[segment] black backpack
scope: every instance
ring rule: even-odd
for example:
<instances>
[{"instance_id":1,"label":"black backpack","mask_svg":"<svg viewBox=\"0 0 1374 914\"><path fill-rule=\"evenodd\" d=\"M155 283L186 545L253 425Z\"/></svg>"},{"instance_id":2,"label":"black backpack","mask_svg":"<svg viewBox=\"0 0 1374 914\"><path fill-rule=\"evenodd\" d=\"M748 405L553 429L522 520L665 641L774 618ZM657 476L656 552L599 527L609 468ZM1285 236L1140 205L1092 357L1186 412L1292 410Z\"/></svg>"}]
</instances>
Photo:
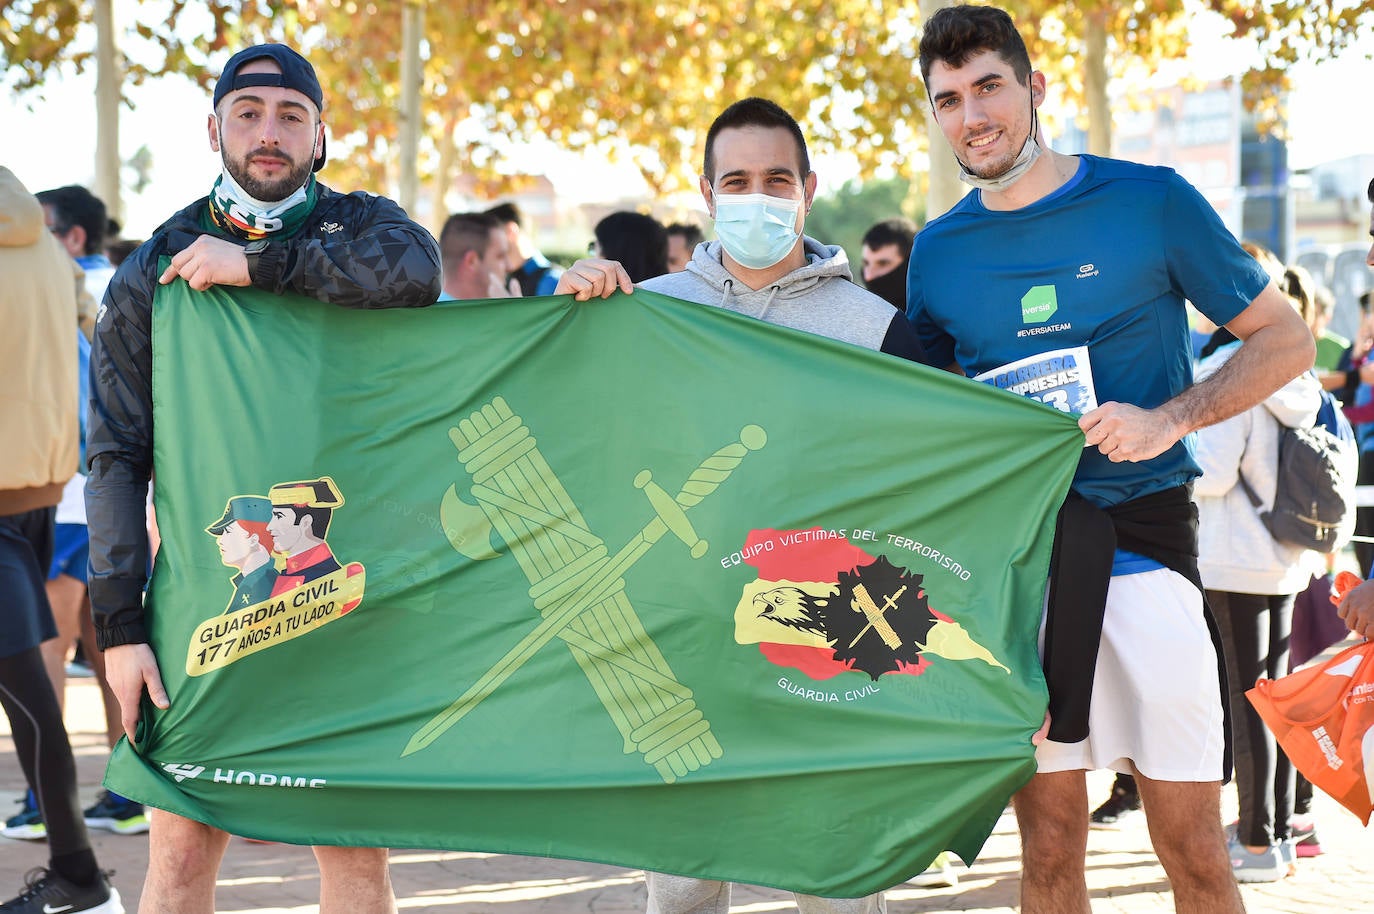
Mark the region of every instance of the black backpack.
<instances>
[{"instance_id":1,"label":"black backpack","mask_svg":"<svg viewBox=\"0 0 1374 914\"><path fill-rule=\"evenodd\" d=\"M523 268L512 273L507 278L517 278L523 297L532 297L537 295L539 286L544 277L552 270L552 265L545 265L527 273Z\"/></svg>"},{"instance_id":2,"label":"black backpack","mask_svg":"<svg viewBox=\"0 0 1374 914\"><path fill-rule=\"evenodd\" d=\"M1276 492L1271 510L1259 516L1275 540L1324 553L1331 553L1344 546L1353 534L1355 518L1355 490L1360 451L1353 429L1333 396L1323 389L1321 405L1313 426L1302 428L1282 428L1279 445ZM1263 503L1242 476L1239 481L1251 503L1258 509Z\"/></svg>"}]
</instances>

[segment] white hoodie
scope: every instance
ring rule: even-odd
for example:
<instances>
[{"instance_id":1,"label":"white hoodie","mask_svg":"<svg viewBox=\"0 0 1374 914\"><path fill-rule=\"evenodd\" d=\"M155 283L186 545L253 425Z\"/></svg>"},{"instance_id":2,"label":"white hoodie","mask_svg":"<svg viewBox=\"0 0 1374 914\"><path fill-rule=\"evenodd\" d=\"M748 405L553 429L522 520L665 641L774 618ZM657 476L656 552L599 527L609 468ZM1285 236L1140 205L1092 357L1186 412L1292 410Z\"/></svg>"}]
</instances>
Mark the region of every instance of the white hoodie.
<instances>
[{"instance_id":1,"label":"white hoodie","mask_svg":"<svg viewBox=\"0 0 1374 914\"><path fill-rule=\"evenodd\" d=\"M1203 472L1194 485L1200 515L1199 568L1204 585L1208 590L1263 595L1295 594L1306 588L1312 576L1325 572L1324 555L1275 540L1260 519L1260 514L1272 507L1277 483L1278 450L1281 428L1312 425L1320 405L1320 384L1311 373L1305 373L1285 385L1260 404L1218 424L1201 429L1197 435L1197 458ZM1215 372L1239 347L1235 343L1218 349L1199 364L1196 375L1199 381ZM1263 503L1257 508L1252 505L1239 481L1240 474Z\"/></svg>"}]
</instances>

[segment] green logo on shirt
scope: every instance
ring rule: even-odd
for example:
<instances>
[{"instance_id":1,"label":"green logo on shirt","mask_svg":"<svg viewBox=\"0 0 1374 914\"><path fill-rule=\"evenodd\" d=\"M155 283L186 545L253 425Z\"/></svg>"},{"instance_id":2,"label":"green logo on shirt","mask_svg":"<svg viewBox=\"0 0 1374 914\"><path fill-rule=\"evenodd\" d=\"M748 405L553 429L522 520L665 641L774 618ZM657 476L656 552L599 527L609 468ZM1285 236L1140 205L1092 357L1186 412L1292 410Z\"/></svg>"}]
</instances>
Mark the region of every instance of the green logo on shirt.
<instances>
[{"instance_id":1,"label":"green logo on shirt","mask_svg":"<svg viewBox=\"0 0 1374 914\"><path fill-rule=\"evenodd\" d=\"M1021 301L1023 323L1027 324L1038 323L1044 323L1057 312L1057 297L1054 285L1041 285L1032 287L1023 297Z\"/></svg>"}]
</instances>

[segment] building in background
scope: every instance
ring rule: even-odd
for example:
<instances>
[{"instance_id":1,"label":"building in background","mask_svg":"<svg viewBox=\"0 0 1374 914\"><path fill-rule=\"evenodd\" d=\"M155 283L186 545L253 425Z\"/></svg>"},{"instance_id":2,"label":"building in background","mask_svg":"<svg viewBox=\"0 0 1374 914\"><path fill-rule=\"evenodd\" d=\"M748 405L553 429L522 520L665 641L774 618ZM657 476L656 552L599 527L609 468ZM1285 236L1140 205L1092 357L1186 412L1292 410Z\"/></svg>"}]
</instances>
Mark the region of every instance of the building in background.
<instances>
[{"instance_id":1,"label":"building in background","mask_svg":"<svg viewBox=\"0 0 1374 914\"><path fill-rule=\"evenodd\" d=\"M1259 133L1255 119L1244 107L1238 82L1227 78L1190 88L1181 85L1160 89L1142 99L1144 107L1118 114L1114 126L1114 155L1127 160L1173 167L1205 196L1237 237L1267 246L1286 262L1298 262L1332 290L1338 301L1330 330L1345 337L1353 336L1359 324L1358 296L1372 286L1371 272L1366 265L1368 204L1365 191L1374 170L1374 155L1353 156L1322 164L1295 174L1289 167L1287 143L1276 136ZM1055 145L1063 151L1081 151L1086 141L1081 131L1071 130Z\"/></svg>"},{"instance_id":2,"label":"building in background","mask_svg":"<svg viewBox=\"0 0 1374 914\"><path fill-rule=\"evenodd\" d=\"M1148 107L1119 114L1114 123L1115 154L1121 158L1145 164L1171 166L1201 192L1236 236L1248 238L1245 209L1248 195L1243 164L1243 125L1239 86L1230 81L1217 81L1192 89L1176 86L1156 91L1143 100ZM1252 169L1251 178L1273 183ZM1273 248L1271 240L1253 239Z\"/></svg>"}]
</instances>

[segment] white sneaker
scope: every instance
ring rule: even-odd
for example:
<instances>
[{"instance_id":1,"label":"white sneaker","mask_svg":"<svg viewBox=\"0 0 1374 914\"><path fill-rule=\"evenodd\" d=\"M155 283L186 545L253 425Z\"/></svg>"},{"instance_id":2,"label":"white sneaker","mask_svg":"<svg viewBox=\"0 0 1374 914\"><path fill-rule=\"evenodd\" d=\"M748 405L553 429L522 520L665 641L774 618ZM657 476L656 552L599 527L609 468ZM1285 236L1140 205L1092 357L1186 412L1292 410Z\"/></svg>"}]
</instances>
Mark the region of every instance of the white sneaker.
<instances>
[{"instance_id":1,"label":"white sneaker","mask_svg":"<svg viewBox=\"0 0 1374 914\"><path fill-rule=\"evenodd\" d=\"M930 888L953 887L958 886L958 877L953 865L954 855L947 850L937 855L928 868L907 881L911 885Z\"/></svg>"}]
</instances>

